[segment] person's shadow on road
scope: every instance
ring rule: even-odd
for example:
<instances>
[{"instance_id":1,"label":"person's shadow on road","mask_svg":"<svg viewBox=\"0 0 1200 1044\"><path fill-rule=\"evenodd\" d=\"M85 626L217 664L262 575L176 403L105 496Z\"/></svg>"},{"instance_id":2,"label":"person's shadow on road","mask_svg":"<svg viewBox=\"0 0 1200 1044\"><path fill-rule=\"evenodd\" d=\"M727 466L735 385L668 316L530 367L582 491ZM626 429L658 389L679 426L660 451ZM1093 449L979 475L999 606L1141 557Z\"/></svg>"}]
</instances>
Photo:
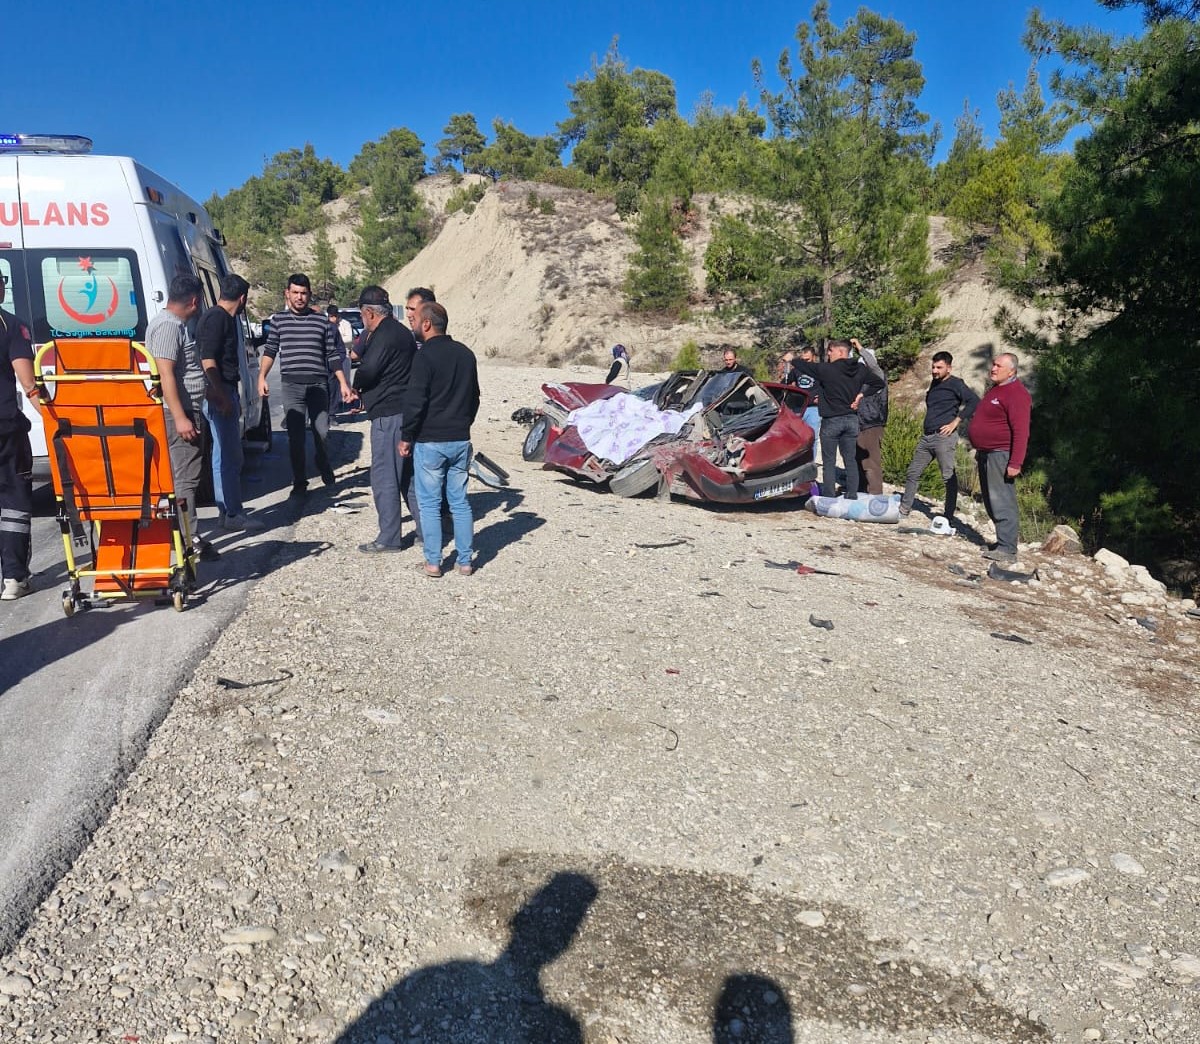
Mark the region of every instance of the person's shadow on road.
<instances>
[{"instance_id":1,"label":"person's shadow on road","mask_svg":"<svg viewBox=\"0 0 1200 1044\"><path fill-rule=\"evenodd\" d=\"M517 911L510 922L511 936L508 946L493 963L459 960L424 968L409 975L371 1003L366 1012L339 1037L338 1044L365 1044L383 1039L496 1044L583 1044L582 1027L569 1011L547 1000L540 981L541 970L567 950L599 891L592 879L580 873L559 872Z\"/></svg>"},{"instance_id":2,"label":"person's shadow on road","mask_svg":"<svg viewBox=\"0 0 1200 1044\"><path fill-rule=\"evenodd\" d=\"M714 1008L712 1031L713 1044L794 1044L791 1010L782 988L771 979L757 974L743 973L728 976L723 983Z\"/></svg>"}]
</instances>

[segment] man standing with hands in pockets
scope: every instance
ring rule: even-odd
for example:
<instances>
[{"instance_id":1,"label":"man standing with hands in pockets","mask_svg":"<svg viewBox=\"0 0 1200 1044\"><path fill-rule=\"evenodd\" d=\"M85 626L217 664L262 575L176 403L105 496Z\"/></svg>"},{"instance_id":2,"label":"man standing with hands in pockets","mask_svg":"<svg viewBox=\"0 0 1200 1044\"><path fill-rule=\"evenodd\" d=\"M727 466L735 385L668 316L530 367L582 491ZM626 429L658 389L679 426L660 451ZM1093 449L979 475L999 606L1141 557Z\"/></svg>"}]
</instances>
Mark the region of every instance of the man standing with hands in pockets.
<instances>
[{"instance_id":1,"label":"man standing with hands in pockets","mask_svg":"<svg viewBox=\"0 0 1200 1044\"><path fill-rule=\"evenodd\" d=\"M212 435L212 466L214 495L218 505L222 527L228 530L262 530L263 524L245 513L241 489L242 447L240 383L240 347L236 318L245 308L250 283L232 272L221 278L219 302L205 311L198 320L196 336L207 384L207 392L203 407Z\"/></svg>"},{"instance_id":2,"label":"man standing with hands in pockets","mask_svg":"<svg viewBox=\"0 0 1200 1044\"><path fill-rule=\"evenodd\" d=\"M412 455L423 539L424 561L419 568L429 578L441 577L442 545L441 502L444 491L453 520L457 572L465 577L472 574L473 519L467 496L468 467L471 456L470 429L478 411L480 396L476 358L469 348L447 336L448 316L443 305L427 301L416 308L414 334L423 345L413 361L403 408L403 424L398 451L401 457Z\"/></svg>"}]
</instances>

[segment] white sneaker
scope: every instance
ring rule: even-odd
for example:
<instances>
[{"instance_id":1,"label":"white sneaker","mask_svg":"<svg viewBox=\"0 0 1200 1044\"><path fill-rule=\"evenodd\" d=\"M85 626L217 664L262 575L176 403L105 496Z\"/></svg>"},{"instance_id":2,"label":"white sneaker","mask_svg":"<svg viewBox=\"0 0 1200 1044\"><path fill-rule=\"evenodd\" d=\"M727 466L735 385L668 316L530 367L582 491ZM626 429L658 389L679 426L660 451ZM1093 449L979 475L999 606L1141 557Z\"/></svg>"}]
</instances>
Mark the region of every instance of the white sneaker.
<instances>
[{"instance_id":1,"label":"white sneaker","mask_svg":"<svg viewBox=\"0 0 1200 1044\"><path fill-rule=\"evenodd\" d=\"M28 578L21 580L10 579L6 578L3 582L3 589L0 593L0 600L15 600L31 593L32 589L31 580Z\"/></svg>"},{"instance_id":2,"label":"white sneaker","mask_svg":"<svg viewBox=\"0 0 1200 1044\"><path fill-rule=\"evenodd\" d=\"M264 523L256 518L243 514L237 515L225 515L221 521L222 528L227 531L239 531L256 532L265 529Z\"/></svg>"}]
</instances>

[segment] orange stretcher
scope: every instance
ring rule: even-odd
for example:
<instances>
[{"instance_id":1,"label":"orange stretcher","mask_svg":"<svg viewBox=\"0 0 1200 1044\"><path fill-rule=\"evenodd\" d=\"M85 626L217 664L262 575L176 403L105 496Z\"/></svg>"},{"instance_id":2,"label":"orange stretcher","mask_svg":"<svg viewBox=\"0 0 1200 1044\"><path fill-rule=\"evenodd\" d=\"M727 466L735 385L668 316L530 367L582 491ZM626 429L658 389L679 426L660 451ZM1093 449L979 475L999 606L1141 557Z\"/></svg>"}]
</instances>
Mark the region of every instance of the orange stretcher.
<instances>
[{"instance_id":1,"label":"orange stretcher","mask_svg":"<svg viewBox=\"0 0 1200 1044\"><path fill-rule=\"evenodd\" d=\"M185 512L178 511L157 362L141 343L119 338L85 338L50 341L38 350L35 360L36 381L42 398L42 414L70 583L61 598L67 617L80 609L116 601L154 598L182 611L196 582L197 557ZM91 579L91 591L84 592L82 580Z\"/></svg>"}]
</instances>

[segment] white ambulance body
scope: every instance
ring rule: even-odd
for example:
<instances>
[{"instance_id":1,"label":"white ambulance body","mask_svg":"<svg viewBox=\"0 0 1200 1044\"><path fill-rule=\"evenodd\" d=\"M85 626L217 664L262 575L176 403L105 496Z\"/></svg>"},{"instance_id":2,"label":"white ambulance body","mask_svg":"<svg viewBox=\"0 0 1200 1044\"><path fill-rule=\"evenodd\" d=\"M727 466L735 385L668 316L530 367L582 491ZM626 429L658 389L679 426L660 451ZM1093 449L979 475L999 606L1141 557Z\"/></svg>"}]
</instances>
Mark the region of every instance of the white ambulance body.
<instances>
[{"instance_id":1,"label":"white ambulance body","mask_svg":"<svg viewBox=\"0 0 1200 1044\"><path fill-rule=\"evenodd\" d=\"M8 280L5 308L30 325L35 347L51 339L115 335L143 340L149 320L165 305L169 283L178 274L193 274L201 278L205 307L217 302L220 278L230 271L217 233L203 207L151 170L127 157L90 155L90 141L81 138L0 134L0 274ZM258 354L243 316L238 326L242 349L242 412L248 441L267 442L270 436L269 412L257 392ZM25 404L33 426L31 433L36 471L44 473L46 450L43 425L30 404Z\"/></svg>"}]
</instances>

